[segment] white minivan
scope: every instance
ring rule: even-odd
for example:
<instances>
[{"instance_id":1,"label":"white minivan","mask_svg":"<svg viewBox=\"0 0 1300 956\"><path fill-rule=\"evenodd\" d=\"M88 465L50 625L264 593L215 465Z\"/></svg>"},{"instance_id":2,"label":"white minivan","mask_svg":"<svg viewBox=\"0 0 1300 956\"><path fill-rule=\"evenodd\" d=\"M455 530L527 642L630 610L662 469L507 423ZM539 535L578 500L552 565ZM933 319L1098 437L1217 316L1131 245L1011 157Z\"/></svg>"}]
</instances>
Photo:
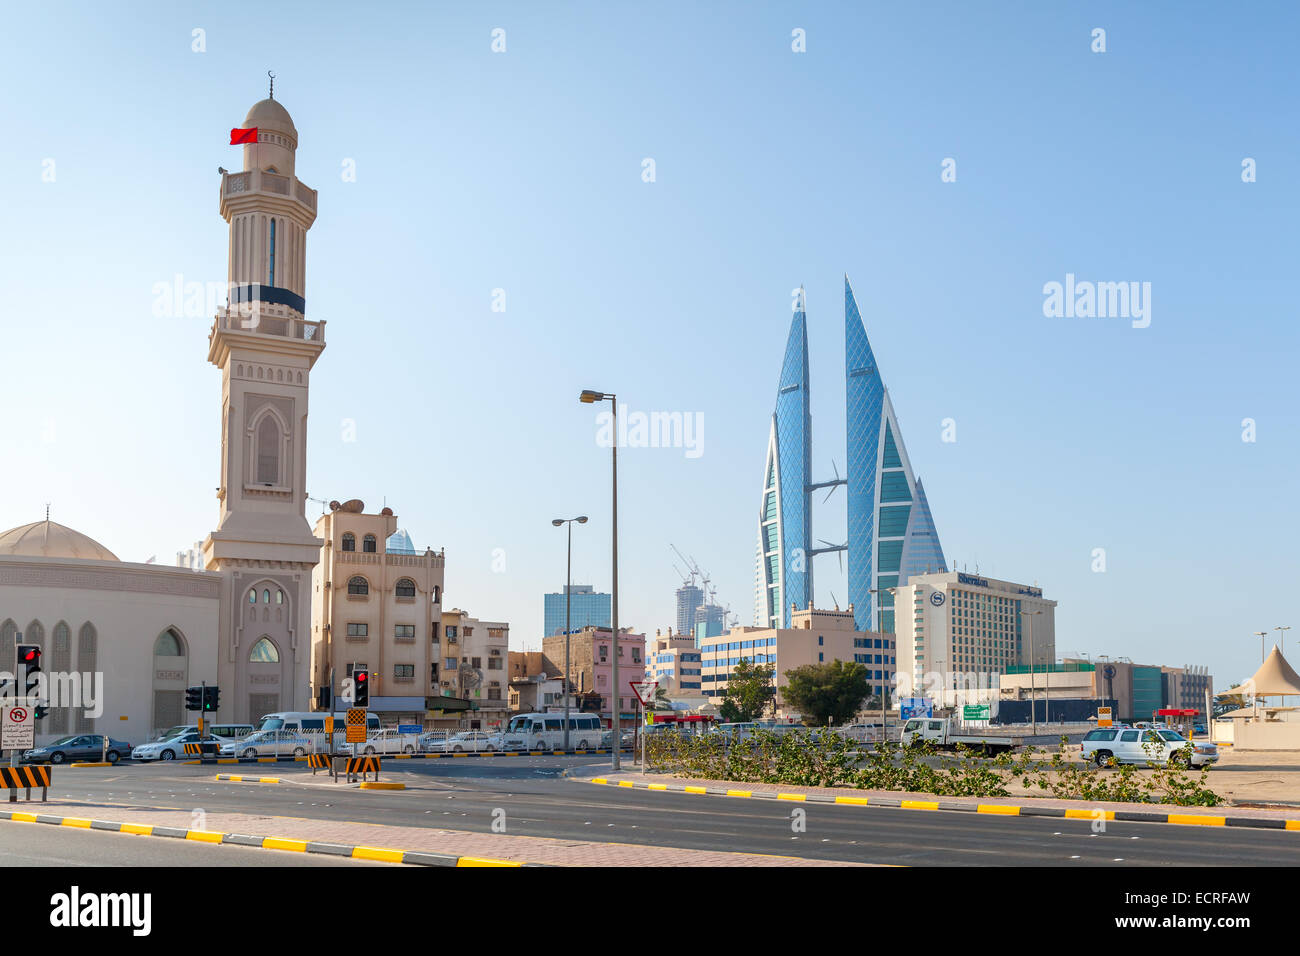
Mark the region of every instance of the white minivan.
<instances>
[{"instance_id":1,"label":"white minivan","mask_svg":"<svg viewBox=\"0 0 1300 956\"><path fill-rule=\"evenodd\" d=\"M261 716L257 724L257 731L283 730L298 734L313 742L314 753L344 752L350 748L345 744L346 724L346 711L332 714L334 732L331 740L325 732L326 718L331 716L327 711L311 712L276 712ZM381 731L380 717L372 713L367 713L367 738Z\"/></svg>"},{"instance_id":2,"label":"white minivan","mask_svg":"<svg viewBox=\"0 0 1300 956\"><path fill-rule=\"evenodd\" d=\"M554 750L564 747L564 715L552 713L531 713L513 716L502 736L504 750ZM572 749L589 750L599 748L602 738L602 730L599 717L594 714L571 714L569 718L569 744Z\"/></svg>"}]
</instances>

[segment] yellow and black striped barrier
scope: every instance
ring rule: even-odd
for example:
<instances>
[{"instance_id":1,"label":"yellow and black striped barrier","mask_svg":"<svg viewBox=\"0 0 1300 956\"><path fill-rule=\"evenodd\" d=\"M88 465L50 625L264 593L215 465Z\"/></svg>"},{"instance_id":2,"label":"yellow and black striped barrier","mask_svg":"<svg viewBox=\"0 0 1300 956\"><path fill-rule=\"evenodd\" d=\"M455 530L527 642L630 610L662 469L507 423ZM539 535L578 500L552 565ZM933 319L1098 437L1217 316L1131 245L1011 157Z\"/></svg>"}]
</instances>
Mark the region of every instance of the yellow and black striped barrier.
<instances>
[{"instance_id":1,"label":"yellow and black striped barrier","mask_svg":"<svg viewBox=\"0 0 1300 956\"><path fill-rule=\"evenodd\" d=\"M346 771L349 776L372 772L378 775L381 767L380 757L375 756L365 756L361 757L348 757Z\"/></svg>"},{"instance_id":2,"label":"yellow and black striped barrier","mask_svg":"<svg viewBox=\"0 0 1300 956\"><path fill-rule=\"evenodd\" d=\"M189 755L200 755L203 753L202 744L198 743L183 743L184 754Z\"/></svg>"},{"instance_id":3,"label":"yellow and black striped barrier","mask_svg":"<svg viewBox=\"0 0 1300 956\"><path fill-rule=\"evenodd\" d=\"M332 769L332 757L330 754L318 753L308 754L307 761L308 767L314 770L322 769L327 770Z\"/></svg>"},{"instance_id":4,"label":"yellow and black striped barrier","mask_svg":"<svg viewBox=\"0 0 1300 956\"><path fill-rule=\"evenodd\" d=\"M9 802L17 802L17 788L24 788L26 792L26 800L31 801L31 788L42 787L42 802L46 802L51 779L51 772L49 766L36 766L0 767L0 787L7 787L10 791Z\"/></svg>"}]
</instances>

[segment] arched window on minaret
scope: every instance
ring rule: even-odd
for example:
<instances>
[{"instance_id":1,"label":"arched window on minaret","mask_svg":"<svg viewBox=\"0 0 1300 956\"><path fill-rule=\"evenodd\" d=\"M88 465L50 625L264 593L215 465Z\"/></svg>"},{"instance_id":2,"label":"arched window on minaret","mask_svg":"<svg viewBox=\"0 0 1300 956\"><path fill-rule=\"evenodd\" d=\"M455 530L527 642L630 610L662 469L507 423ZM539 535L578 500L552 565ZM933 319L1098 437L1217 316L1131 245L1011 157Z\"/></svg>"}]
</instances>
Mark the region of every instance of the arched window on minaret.
<instances>
[{"instance_id":1,"label":"arched window on minaret","mask_svg":"<svg viewBox=\"0 0 1300 956\"><path fill-rule=\"evenodd\" d=\"M280 439L280 429L273 415L267 414L263 418L257 429L257 482L264 484L279 484Z\"/></svg>"},{"instance_id":2,"label":"arched window on minaret","mask_svg":"<svg viewBox=\"0 0 1300 956\"><path fill-rule=\"evenodd\" d=\"M269 266L269 278L268 285L274 287L275 283L276 230L276 219L271 217L270 222Z\"/></svg>"}]
</instances>

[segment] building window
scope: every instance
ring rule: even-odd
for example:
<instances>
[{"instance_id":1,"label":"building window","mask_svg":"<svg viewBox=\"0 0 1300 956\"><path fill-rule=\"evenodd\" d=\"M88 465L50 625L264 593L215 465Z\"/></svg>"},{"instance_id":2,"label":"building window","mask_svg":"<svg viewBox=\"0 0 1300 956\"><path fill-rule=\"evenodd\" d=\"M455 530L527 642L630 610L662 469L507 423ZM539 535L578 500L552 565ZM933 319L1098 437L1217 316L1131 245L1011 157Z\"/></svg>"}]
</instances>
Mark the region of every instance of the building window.
<instances>
[{"instance_id":1,"label":"building window","mask_svg":"<svg viewBox=\"0 0 1300 956\"><path fill-rule=\"evenodd\" d=\"M368 595L369 591L368 581L362 576L353 576L348 583L348 594L362 596Z\"/></svg>"},{"instance_id":2,"label":"building window","mask_svg":"<svg viewBox=\"0 0 1300 956\"><path fill-rule=\"evenodd\" d=\"M257 481L262 484L273 485L279 483L280 430L275 418L270 414L265 414L257 428Z\"/></svg>"},{"instance_id":3,"label":"building window","mask_svg":"<svg viewBox=\"0 0 1300 956\"><path fill-rule=\"evenodd\" d=\"M471 657L471 667L478 669L482 667L482 661L481 657Z\"/></svg>"},{"instance_id":4,"label":"building window","mask_svg":"<svg viewBox=\"0 0 1300 956\"><path fill-rule=\"evenodd\" d=\"M282 590L278 590L276 596L276 605L283 605L284 601L284 594Z\"/></svg>"},{"instance_id":5,"label":"building window","mask_svg":"<svg viewBox=\"0 0 1300 956\"><path fill-rule=\"evenodd\" d=\"M455 657L447 657L444 661L444 670L449 671L455 671L458 667L458 659Z\"/></svg>"},{"instance_id":6,"label":"building window","mask_svg":"<svg viewBox=\"0 0 1300 956\"><path fill-rule=\"evenodd\" d=\"M501 691L499 687L490 687L488 690L488 700L501 700Z\"/></svg>"},{"instance_id":7,"label":"building window","mask_svg":"<svg viewBox=\"0 0 1300 956\"><path fill-rule=\"evenodd\" d=\"M257 598L257 593L255 588L249 590L248 597L248 603L251 605L256 604Z\"/></svg>"},{"instance_id":8,"label":"building window","mask_svg":"<svg viewBox=\"0 0 1300 956\"><path fill-rule=\"evenodd\" d=\"M394 671L393 675L395 680L414 680L414 664L398 664L394 666Z\"/></svg>"},{"instance_id":9,"label":"building window","mask_svg":"<svg viewBox=\"0 0 1300 956\"><path fill-rule=\"evenodd\" d=\"M398 624L394 626L394 635L395 639L400 641L404 640L411 641L415 640L415 625L411 624Z\"/></svg>"},{"instance_id":10,"label":"building window","mask_svg":"<svg viewBox=\"0 0 1300 956\"><path fill-rule=\"evenodd\" d=\"M354 534L350 532L343 534L342 543L342 550L345 552L355 552L356 539Z\"/></svg>"},{"instance_id":11,"label":"building window","mask_svg":"<svg viewBox=\"0 0 1300 956\"><path fill-rule=\"evenodd\" d=\"M269 589L263 589L263 604L270 604L270 593Z\"/></svg>"},{"instance_id":12,"label":"building window","mask_svg":"<svg viewBox=\"0 0 1300 956\"><path fill-rule=\"evenodd\" d=\"M363 553L376 553L377 547L376 537L372 534L366 534L363 539Z\"/></svg>"},{"instance_id":13,"label":"building window","mask_svg":"<svg viewBox=\"0 0 1300 956\"><path fill-rule=\"evenodd\" d=\"M276 244L276 220L271 217L270 224L269 265L269 280L268 285L275 287L275 266Z\"/></svg>"},{"instance_id":14,"label":"building window","mask_svg":"<svg viewBox=\"0 0 1300 956\"><path fill-rule=\"evenodd\" d=\"M352 638L363 638L368 637L368 623L347 623L347 637Z\"/></svg>"},{"instance_id":15,"label":"building window","mask_svg":"<svg viewBox=\"0 0 1300 956\"><path fill-rule=\"evenodd\" d=\"M279 651L268 637L264 636L256 642L250 653L249 661L253 663L280 663Z\"/></svg>"},{"instance_id":16,"label":"building window","mask_svg":"<svg viewBox=\"0 0 1300 956\"><path fill-rule=\"evenodd\" d=\"M488 659L488 670L503 670L503 664L501 658L497 657L493 657Z\"/></svg>"},{"instance_id":17,"label":"building window","mask_svg":"<svg viewBox=\"0 0 1300 956\"><path fill-rule=\"evenodd\" d=\"M416 595L416 586L413 580L407 578L403 578L396 583L396 596L400 598L414 598Z\"/></svg>"}]
</instances>

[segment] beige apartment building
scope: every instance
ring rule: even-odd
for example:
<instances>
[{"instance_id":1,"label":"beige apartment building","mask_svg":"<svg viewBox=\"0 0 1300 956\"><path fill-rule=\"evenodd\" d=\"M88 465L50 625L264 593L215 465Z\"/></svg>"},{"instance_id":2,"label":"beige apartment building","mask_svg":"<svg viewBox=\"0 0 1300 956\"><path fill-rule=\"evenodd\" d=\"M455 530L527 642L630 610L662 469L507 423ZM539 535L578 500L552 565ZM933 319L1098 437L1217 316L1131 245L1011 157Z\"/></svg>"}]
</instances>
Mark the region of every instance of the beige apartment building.
<instances>
[{"instance_id":1,"label":"beige apartment building","mask_svg":"<svg viewBox=\"0 0 1300 956\"><path fill-rule=\"evenodd\" d=\"M436 694L469 700L471 709L459 717L461 729L492 730L502 727L509 710L509 673L507 669L509 634L509 625L504 622L481 621L456 608L441 614L441 641L435 638L434 649L439 655Z\"/></svg>"},{"instance_id":2,"label":"beige apartment building","mask_svg":"<svg viewBox=\"0 0 1300 956\"><path fill-rule=\"evenodd\" d=\"M371 672L370 708L386 723L424 723L428 697L439 695L442 676L438 640L445 566L445 553L413 549L404 533L396 539L398 519L389 507L376 514L366 514L361 500L343 503L331 502L331 510L317 520L314 534L324 542L312 579L312 699L317 707L329 706L321 691L331 689L330 699L339 694L343 680L360 668Z\"/></svg>"},{"instance_id":3,"label":"beige apartment building","mask_svg":"<svg viewBox=\"0 0 1300 956\"><path fill-rule=\"evenodd\" d=\"M776 706L778 717L791 713L780 687L786 682L785 673L801 666L835 661L856 662L867 668L869 684L874 688L888 685L892 673L895 650L892 634L855 630L853 610L820 610L810 607L792 609L791 628L735 627L720 635L702 638L700 646L703 692L716 706L725 695L731 674L742 657L753 663L773 666L777 690Z\"/></svg>"}]
</instances>

